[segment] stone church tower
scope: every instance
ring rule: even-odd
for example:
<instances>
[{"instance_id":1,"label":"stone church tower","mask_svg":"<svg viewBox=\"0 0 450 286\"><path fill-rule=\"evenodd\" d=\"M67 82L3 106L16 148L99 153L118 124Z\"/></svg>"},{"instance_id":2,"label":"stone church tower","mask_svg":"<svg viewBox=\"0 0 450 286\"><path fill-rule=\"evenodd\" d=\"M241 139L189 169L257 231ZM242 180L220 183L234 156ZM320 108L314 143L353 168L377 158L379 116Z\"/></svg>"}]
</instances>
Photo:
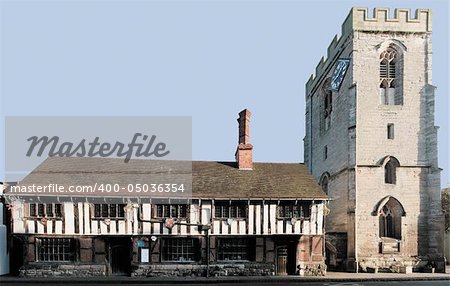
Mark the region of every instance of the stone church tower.
<instances>
[{"instance_id":1,"label":"stone church tower","mask_svg":"<svg viewBox=\"0 0 450 286\"><path fill-rule=\"evenodd\" d=\"M395 271L419 270L427 265L435 265L438 272L443 266L443 225L440 204L440 172L437 159L437 128L434 124L434 94L435 88L432 84L432 33L431 10L421 9L412 14L407 9L396 9L392 18L388 9L375 9L373 17L363 8L353 8L343 24L340 38L335 37L328 48L326 59L322 58L306 85L306 135L304 139L304 160L310 171L330 198L328 215L326 219L326 247L328 268L344 268L348 270L375 268L389 268Z\"/></svg>"}]
</instances>

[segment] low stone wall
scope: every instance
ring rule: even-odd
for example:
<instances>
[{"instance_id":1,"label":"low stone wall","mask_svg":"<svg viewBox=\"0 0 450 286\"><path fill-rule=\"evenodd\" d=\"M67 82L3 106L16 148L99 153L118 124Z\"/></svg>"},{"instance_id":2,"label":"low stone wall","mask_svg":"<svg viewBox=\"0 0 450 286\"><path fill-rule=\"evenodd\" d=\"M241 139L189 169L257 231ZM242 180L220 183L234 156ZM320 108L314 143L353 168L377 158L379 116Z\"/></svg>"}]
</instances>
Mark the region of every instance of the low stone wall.
<instances>
[{"instance_id":1,"label":"low stone wall","mask_svg":"<svg viewBox=\"0 0 450 286\"><path fill-rule=\"evenodd\" d=\"M136 265L132 273L132 276L137 277L163 277L167 276L184 277L202 277L206 276L207 265L179 264L149 264L147 265ZM209 274L211 277L224 276L268 276L275 275L275 265L266 263L235 263L231 264L211 264L209 267Z\"/></svg>"},{"instance_id":2,"label":"low stone wall","mask_svg":"<svg viewBox=\"0 0 450 286\"><path fill-rule=\"evenodd\" d=\"M444 273L445 271L445 262L443 258L439 259L432 259L426 256L416 257L405 256L399 255L383 255L375 255L370 257L362 258L359 263L360 269L364 272L388 272L399 273L422 272L432 272L432 271Z\"/></svg>"},{"instance_id":3,"label":"low stone wall","mask_svg":"<svg viewBox=\"0 0 450 286\"><path fill-rule=\"evenodd\" d=\"M395 254L389 255L379 255L374 255L370 257L362 258L359 262L359 267L361 271L366 272L386 272L401 273L403 268L408 267L412 267L420 265L420 260L408 256L396 255Z\"/></svg>"},{"instance_id":4,"label":"low stone wall","mask_svg":"<svg viewBox=\"0 0 450 286\"><path fill-rule=\"evenodd\" d=\"M106 265L100 265L90 264L88 265L84 264L80 265L74 264L49 264L33 263L22 267L19 272L19 277L50 277L54 276L81 277L85 277L106 276Z\"/></svg>"},{"instance_id":5,"label":"low stone wall","mask_svg":"<svg viewBox=\"0 0 450 286\"><path fill-rule=\"evenodd\" d=\"M299 275L302 276L325 276L327 267L325 263L323 262L302 262L298 265L299 271Z\"/></svg>"}]
</instances>

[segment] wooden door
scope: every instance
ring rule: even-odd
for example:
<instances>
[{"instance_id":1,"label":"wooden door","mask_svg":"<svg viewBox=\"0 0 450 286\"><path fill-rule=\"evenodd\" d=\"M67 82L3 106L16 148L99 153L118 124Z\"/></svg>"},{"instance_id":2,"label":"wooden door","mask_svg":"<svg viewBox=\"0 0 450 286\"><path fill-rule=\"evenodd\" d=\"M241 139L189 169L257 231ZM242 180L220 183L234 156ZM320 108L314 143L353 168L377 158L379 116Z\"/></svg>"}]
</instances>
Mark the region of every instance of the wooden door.
<instances>
[{"instance_id":1,"label":"wooden door","mask_svg":"<svg viewBox=\"0 0 450 286\"><path fill-rule=\"evenodd\" d=\"M128 239L112 239L110 246L110 259L111 275L129 275L131 268L131 256L132 246Z\"/></svg>"},{"instance_id":2,"label":"wooden door","mask_svg":"<svg viewBox=\"0 0 450 286\"><path fill-rule=\"evenodd\" d=\"M277 249L277 275L281 276L288 275L287 271L288 257L288 249L286 245L282 245L284 246L278 246Z\"/></svg>"}]
</instances>

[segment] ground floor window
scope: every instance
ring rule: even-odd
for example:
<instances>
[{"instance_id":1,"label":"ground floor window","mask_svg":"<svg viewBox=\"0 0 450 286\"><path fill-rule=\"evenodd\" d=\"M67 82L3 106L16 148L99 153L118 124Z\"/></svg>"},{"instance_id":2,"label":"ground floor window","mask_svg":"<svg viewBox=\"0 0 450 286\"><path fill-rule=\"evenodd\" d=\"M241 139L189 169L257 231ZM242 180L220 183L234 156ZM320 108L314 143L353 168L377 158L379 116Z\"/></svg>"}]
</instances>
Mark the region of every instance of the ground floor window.
<instances>
[{"instance_id":1,"label":"ground floor window","mask_svg":"<svg viewBox=\"0 0 450 286\"><path fill-rule=\"evenodd\" d=\"M162 261L185 262L191 262L198 261L200 256L200 249L199 240L195 238L162 238Z\"/></svg>"},{"instance_id":2,"label":"ground floor window","mask_svg":"<svg viewBox=\"0 0 450 286\"><path fill-rule=\"evenodd\" d=\"M391 197L379 211L379 236L382 237L394 238L400 240L401 238L401 232L402 216L404 215L404 211L402 205L395 199Z\"/></svg>"},{"instance_id":3,"label":"ground floor window","mask_svg":"<svg viewBox=\"0 0 450 286\"><path fill-rule=\"evenodd\" d=\"M248 238L218 238L218 260L223 261L229 261L244 260L253 261L255 252L255 243L254 239Z\"/></svg>"},{"instance_id":4,"label":"ground floor window","mask_svg":"<svg viewBox=\"0 0 450 286\"><path fill-rule=\"evenodd\" d=\"M75 261L75 240L72 238L36 238L37 246L37 260L40 261L54 262Z\"/></svg>"}]
</instances>

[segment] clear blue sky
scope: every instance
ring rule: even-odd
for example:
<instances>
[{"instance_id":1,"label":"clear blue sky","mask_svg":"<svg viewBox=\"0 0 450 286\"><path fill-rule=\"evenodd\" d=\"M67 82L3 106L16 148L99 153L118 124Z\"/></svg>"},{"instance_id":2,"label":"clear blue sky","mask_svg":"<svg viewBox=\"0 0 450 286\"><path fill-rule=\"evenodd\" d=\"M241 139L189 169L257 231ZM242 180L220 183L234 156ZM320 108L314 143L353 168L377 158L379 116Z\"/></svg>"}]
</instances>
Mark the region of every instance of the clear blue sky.
<instances>
[{"instance_id":1,"label":"clear blue sky","mask_svg":"<svg viewBox=\"0 0 450 286\"><path fill-rule=\"evenodd\" d=\"M433 8L433 82L438 88L436 96L436 123L439 127L439 162L444 171L442 175L442 186L449 186L449 102L448 97L449 65L448 22L449 8L446 1L177 1L1 1L1 119L5 115L187 115L193 117L193 160L233 160L237 141L237 113L245 107L253 111L251 136L255 161L303 162L304 110L304 85L335 34L339 34L341 25L352 6L370 7Z\"/></svg>"}]
</instances>

